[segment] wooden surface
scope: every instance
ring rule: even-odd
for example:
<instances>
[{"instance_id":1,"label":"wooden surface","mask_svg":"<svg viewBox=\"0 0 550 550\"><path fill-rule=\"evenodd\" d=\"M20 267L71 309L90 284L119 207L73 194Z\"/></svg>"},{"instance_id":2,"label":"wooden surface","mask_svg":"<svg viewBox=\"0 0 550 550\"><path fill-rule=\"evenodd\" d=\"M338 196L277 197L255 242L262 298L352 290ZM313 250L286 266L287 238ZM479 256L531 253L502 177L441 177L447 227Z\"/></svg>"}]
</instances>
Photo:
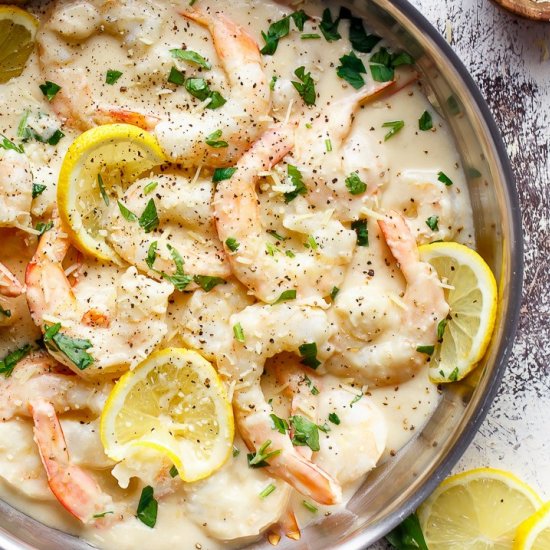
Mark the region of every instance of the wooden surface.
<instances>
[{"instance_id":1,"label":"wooden surface","mask_svg":"<svg viewBox=\"0 0 550 550\"><path fill-rule=\"evenodd\" d=\"M476 437L454 471L483 466L499 467L510 470L533 485L545 500L550 500L550 339L550 23L527 21L509 13L488 0L411 0L451 44L473 76L487 101L505 140L517 181L521 205L525 247L525 272L521 321L511 360L498 396ZM377 550L389 548L384 542L370 547Z\"/></svg>"}]
</instances>

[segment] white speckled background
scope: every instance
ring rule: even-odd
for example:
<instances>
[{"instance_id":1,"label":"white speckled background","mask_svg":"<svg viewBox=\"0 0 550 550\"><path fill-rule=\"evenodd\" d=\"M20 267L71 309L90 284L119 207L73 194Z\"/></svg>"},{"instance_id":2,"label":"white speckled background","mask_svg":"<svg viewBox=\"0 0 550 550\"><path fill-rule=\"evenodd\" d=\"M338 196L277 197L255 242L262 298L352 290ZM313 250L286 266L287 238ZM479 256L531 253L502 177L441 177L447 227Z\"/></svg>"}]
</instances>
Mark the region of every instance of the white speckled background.
<instances>
[{"instance_id":1,"label":"white speckled background","mask_svg":"<svg viewBox=\"0 0 550 550\"><path fill-rule=\"evenodd\" d=\"M459 471L482 466L498 467L510 470L534 486L545 500L550 500L550 173L550 24L523 20L506 12L488 0L410 0L449 41L477 82L502 132L515 173L521 202L525 245L525 272L521 321L512 357L497 398L473 442L454 470ZM370 548L376 550L389 548L382 542Z\"/></svg>"}]
</instances>

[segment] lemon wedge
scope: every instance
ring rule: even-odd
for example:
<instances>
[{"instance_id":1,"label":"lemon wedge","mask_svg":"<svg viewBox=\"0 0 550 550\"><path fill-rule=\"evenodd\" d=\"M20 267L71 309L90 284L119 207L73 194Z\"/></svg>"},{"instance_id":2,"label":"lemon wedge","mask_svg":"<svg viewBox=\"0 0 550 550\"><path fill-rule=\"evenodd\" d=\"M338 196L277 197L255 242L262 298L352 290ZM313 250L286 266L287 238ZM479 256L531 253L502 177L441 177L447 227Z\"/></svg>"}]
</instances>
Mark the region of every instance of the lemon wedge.
<instances>
[{"instance_id":1,"label":"lemon wedge","mask_svg":"<svg viewBox=\"0 0 550 550\"><path fill-rule=\"evenodd\" d=\"M139 448L153 450L168 456L176 467L181 478L188 482L199 480L209 476L223 464L231 452L234 434L233 412L223 385L212 365L195 351L181 348L169 348L152 354L133 371L127 373L120 378L109 396L101 416L100 435L106 454L116 462L132 456L139 456Z\"/></svg>"},{"instance_id":2,"label":"lemon wedge","mask_svg":"<svg viewBox=\"0 0 550 550\"><path fill-rule=\"evenodd\" d=\"M550 550L550 502L547 502L534 514L523 522L517 529L513 550Z\"/></svg>"},{"instance_id":3,"label":"lemon wedge","mask_svg":"<svg viewBox=\"0 0 550 550\"><path fill-rule=\"evenodd\" d=\"M37 19L26 11L18 7L12 6L0 5L0 36L2 37L0 43L0 83L4 83L15 77L19 76L24 70L26 63L34 48L34 42L39 23Z\"/></svg>"},{"instance_id":4,"label":"lemon wedge","mask_svg":"<svg viewBox=\"0 0 550 550\"><path fill-rule=\"evenodd\" d=\"M449 317L440 323L437 331L441 342L436 346L430 361L429 375L432 381L436 383L454 382L463 378L472 371L483 356L490 342L494 327L497 307L497 287L494 275L489 267L479 254L466 246L452 242L440 242L419 247L420 258L434 267L442 281L451 287L445 291L447 301L450 307Z\"/></svg>"},{"instance_id":5,"label":"lemon wedge","mask_svg":"<svg viewBox=\"0 0 550 550\"><path fill-rule=\"evenodd\" d=\"M104 227L104 215L111 201L116 201L128 186L146 172L162 164L166 159L153 135L135 126L126 124L111 124L93 128L80 135L70 146L63 160L58 181L57 196L59 214L74 245L83 252L99 259L121 264L121 259L106 241L108 227Z\"/></svg>"},{"instance_id":6,"label":"lemon wedge","mask_svg":"<svg viewBox=\"0 0 550 550\"><path fill-rule=\"evenodd\" d=\"M418 510L419 519L428 548L432 550L512 550L516 528L541 505L541 500L533 489L509 472L490 468L480 468L452 476L444 481Z\"/></svg>"}]
</instances>

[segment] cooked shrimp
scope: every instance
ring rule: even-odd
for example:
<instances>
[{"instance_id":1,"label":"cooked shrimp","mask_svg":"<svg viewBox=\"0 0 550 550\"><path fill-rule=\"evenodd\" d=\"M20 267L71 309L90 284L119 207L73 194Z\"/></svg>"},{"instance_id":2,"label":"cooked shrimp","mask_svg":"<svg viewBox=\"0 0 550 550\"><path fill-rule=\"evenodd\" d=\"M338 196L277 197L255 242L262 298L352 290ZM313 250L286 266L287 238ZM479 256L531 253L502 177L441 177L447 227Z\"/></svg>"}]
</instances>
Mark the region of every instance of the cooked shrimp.
<instances>
[{"instance_id":1,"label":"cooked shrimp","mask_svg":"<svg viewBox=\"0 0 550 550\"><path fill-rule=\"evenodd\" d=\"M454 190L438 180L438 174L433 171L420 171L406 170L396 178L395 185L399 187L399 192L383 193L381 197L380 204L383 208L395 210L402 213L419 245L439 240L452 240L460 229L460 223L455 214L452 194Z\"/></svg>"},{"instance_id":2,"label":"cooked shrimp","mask_svg":"<svg viewBox=\"0 0 550 550\"><path fill-rule=\"evenodd\" d=\"M123 217L117 204L113 201L110 209L108 240L119 255L129 263L153 278L160 278L162 273L173 274L175 270L174 260L170 248L177 250L184 262L185 273L189 275L203 275L224 278L230 277L231 270L223 249L215 230L212 205L213 185L211 181L203 180L192 182L176 173L159 175L136 181L124 194L120 201L131 211L141 213L151 201L155 204L159 225L147 233L134 221L128 221ZM155 260L148 265L148 254L152 245L155 249ZM156 185L151 193L145 191L148 185Z\"/></svg>"},{"instance_id":3,"label":"cooked shrimp","mask_svg":"<svg viewBox=\"0 0 550 550\"><path fill-rule=\"evenodd\" d=\"M287 434L282 434L274 428L270 418L272 410L266 401L260 383L265 361L269 358L284 351L296 352L302 344L315 344L321 358L326 355L327 343L330 333L327 317L323 310L306 306L283 304L272 306L256 304L231 317L230 323L241 331L244 343L235 339L231 350L218 360L219 371L228 377L233 384L233 402L237 424L240 433L249 448L257 452L261 449L266 453L276 452L268 461L267 472L286 481L298 491L323 504L335 504L342 498L339 485L328 475L300 454L293 445Z\"/></svg>"},{"instance_id":4,"label":"cooked shrimp","mask_svg":"<svg viewBox=\"0 0 550 550\"><path fill-rule=\"evenodd\" d=\"M5 150L0 158L0 227L14 227L27 230L31 227L31 217L30 213L32 200L32 184L33 180L31 170L30 163L27 157L23 154L13 150Z\"/></svg>"},{"instance_id":5,"label":"cooked shrimp","mask_svg":"<svg viewBox=\"0 0 550 550\"><path fill-rule=\"evenodd\" d=\"M293 142L293 128L280 126L267 131L241 158L232 177L219 183L216 192L214 203L218 235L224 244L235 276L259 299L269 303L274 302L284 291L295 290L298 297L320 299L330 294L332 288L342 280L346 264L350 261L356 240L354 232L346 229L334 219L324 227L320 225L311 228L310 235L316 245L288 255L272 249L273 237L268 234L262 223L255 186L259 173L268 170L291 149Z\"/></svg>"},{"instance_id":6,"label":"cooked shrimp","mask_svg":"<svg viewBox=\"0 0 550 550\"><path fill-rule=\"evenodd\" d=\"M34 424L34 436L47 476L51 490L63 507L83 523L90 523L107 524L120 517L120 512L110 496L104 492L93 478L82 469L71 463L63 432L53 405L44 399L34 398L29 405Z\"/></svg>"},{"instance_id":7,"label":"cooked shrimp","mask_svg":"<svg viewBox=\"0 0 550 550\"><path fill-rule=\"evenodd\" d=\"M326 364L327 368L336 374L352 377L361 383L378 385L397 384L410 378L429 361L429 354L421 352L418 348L436 345L438 323L446 317L450 308L445 300L443 288L434 269L427 263L420 261L415 239L402 215L391 210L378 224L390 251L398 265L406 284L402 297L383 296L374 301L372 311L361 311L351 323L346 324L348 319L354 315L355 310L363 306L354 293L348 300L345 292L338 296L334 308L337 322L342 329L333 340L336 352ZM374 335L368 328L362 329L363 318L367 326L371 325L373 317L381 322ZM368 299L363 305L369 307Z\"/></svg>"},{"instance_id":8,"label":"cooked shrimp","mask_svg":"<svg viewBox=\"0 0 550 550\"><path fill-rule=\"evenodd\" d=\"M0 295L10 298L16 297L20 295L25 291L23 286L16 277L5 265L0 262Z\"/></svg>"},{"instance_id":9,"label":"cooked shrimp","mask_svg":"<svg viewBox=\"0 0 550 550\"><path fill-rule=\"evenodd\" d=\"M353 388L330 376L319 376L309 372L294 359L283 358L272 365L278 382L290 394L291 402L290 413L303 415L316 424L323 427L319 432L319 451L312 453L308 447L299 447L305 455L340 483L345 484L359 479L375 467L385 448L387 429L383 415L367 396L356 399L362 393L357 388Z\"/></svg>"},{"instance_id":10,"label":"cooked shrimp","mask_svg":"<svg viewBox=\"0 0 550 550\"><path fill-rule=\"evenodd\" d=\"M157 282L137 273L135 268L131 267L121 274L116 271L107 276L107 268L102 266L94 282L92 264L87 266L89 280L82 276L72 288L61 264L69 249L69 242L56 220L54 227L42 236L35 254L26 270L27 299L33 322L45 332L49 327L60 336L52 335L48 344L48 350L54 357L80 375L87 378L96 376L117 374L135 366L149 354L161 341L167 330L165 319L168 299L175 287L165 282Z\"/></svg>"}]
</instances>

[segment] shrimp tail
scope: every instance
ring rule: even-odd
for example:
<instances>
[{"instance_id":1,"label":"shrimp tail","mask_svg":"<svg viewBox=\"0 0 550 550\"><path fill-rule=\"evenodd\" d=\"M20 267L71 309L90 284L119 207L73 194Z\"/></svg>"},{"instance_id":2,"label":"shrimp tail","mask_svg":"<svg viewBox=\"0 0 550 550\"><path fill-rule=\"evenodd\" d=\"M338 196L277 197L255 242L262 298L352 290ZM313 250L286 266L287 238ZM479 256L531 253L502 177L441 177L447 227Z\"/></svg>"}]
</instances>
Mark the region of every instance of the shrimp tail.
<instances>
[{"instance_id":1,"label":"shrimp tail","mask_svg":"<svg viewBox=\"0 0 550 550\"><path fill-rule=\"evenodd\" d=\"M148 131L152 131L160 121L158 117L141 113L136 111L115 107L105 107L103 108L98 108L94 116L94 122L100 125L115 123L123 123L133 125Z\"/></svg>"},{"instance_id":2,"label":"shrimp tail","mask_svg":"<svg viewBox=\"0 0 550 550\"><path fill-rule=\"evenodd\" d=\"M66 442L64 435L53 405L44 399L35 399L28 405L34 422L34 438L39 450L40 456L47 475L49 485L52 492L63 507L74 516L84 523L93 523L100 518L104 524L110 520L107 514L114 515L114 507L111 497L103 492L95 480L80 468L71 464Z\"/></svg>"},{"instance_id":3,"label":"shrimp tail","mask_svg":"<svg viewBox=\"0 0 550 550\"><path fill-rule=\"evenodd\" d=\"M290 506L284 513L278 522L270 528L267 534L267 541L273 546L277 546L283 536L296 541L301 539L301 532L295 514Z\"/></svg>"},{"instance_id":4,"label":"shrimp tail","mask_svg":"<svg viewBox=\"0 0 550 550\"><path fill-rule=\"evenodd\" d=\"M419 262L419 256L416 241L404 217L399 212L393 211L389 211L384 220L379 220L378 223L388 247L406 278L408 278L406 273L408 266L415 265Z\"/></svg>"},{"instance_id":5,"label":"shrimp tail","mask_svg":"<svg viewBox=\"0 0 550 550\"><path fill-rule=\"evenodd\" d=\"M25 290L22 284L18 280L15 276L5 265L0 262L0 294L6 297L12 298L21 295Z\"/></svg>"}]
</instances>

